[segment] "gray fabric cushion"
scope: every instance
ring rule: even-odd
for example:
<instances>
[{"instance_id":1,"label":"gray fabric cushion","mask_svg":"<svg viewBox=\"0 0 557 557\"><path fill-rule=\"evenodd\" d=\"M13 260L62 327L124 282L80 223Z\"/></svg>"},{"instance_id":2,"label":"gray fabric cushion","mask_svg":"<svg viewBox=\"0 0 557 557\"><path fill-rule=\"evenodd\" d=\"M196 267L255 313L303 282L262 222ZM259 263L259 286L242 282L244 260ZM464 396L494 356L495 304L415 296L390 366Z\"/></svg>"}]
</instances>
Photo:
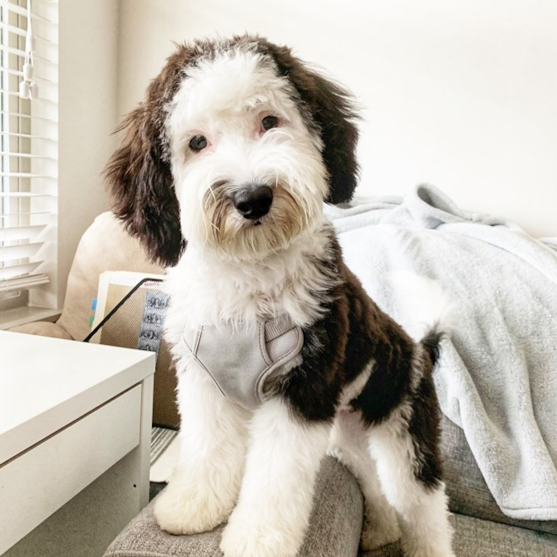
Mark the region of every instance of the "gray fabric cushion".
<instances>
[{"instance_id":1,"label":"gray fabric cushion","mask_svg":"<svg viewBox=\"0 0 557 557\"><path fill-rule=\"evenodd\" d=\"M453 512L502 523L550 533L557 534L557 521L528 521L509 518L501 512L489 490L466 440L463 430L443 415L442 424L442 440L441 445L444 461L444 476L450 501L450 507Z\"/></svg>"},{"instance_id":2,"label":"gray fabric cushion","mask_svg":"<svg viewBox=\"0 0 557 557\"><path fill-rule=\"evenodd\" d=\"M453 546L457 557L557 557L557 536L533 531L461 515L453 515L452 520L455 530L455 534ZM360 557L403 557L398 543L370 552L362 553Z\"/></svg>"},{"instance_id":3,"label":"gray fabric cushion","mask_svg":"<svg viewBox=\"0 0 557 557\"><path fill-rule=\"evenodd\" d=\"M355 557L357 554L362 525L363 509L363 500L358 486L352 475L333 458L327 457L323 462L317 481L314 507L310 521L310 527L303 546L299 554L300 557ZM187 536L174 536L161 531L153 518L153 501L131 522L106 551L105 557L223 557L219 548L222 526L209 533Z\"/></svg>"}]
</instances>

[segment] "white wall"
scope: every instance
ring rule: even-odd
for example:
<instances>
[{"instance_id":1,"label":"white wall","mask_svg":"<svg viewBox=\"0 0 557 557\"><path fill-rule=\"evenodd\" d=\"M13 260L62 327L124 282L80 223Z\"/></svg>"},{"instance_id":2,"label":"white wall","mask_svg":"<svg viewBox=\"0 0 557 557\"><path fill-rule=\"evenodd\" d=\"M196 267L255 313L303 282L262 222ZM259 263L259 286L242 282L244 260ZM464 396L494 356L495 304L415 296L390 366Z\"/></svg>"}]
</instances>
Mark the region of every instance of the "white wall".
<instances>
[{"instance_id":1,"label":"white wall","mask_svg":"<svg viewBox=\"0 0 557 557\"><path fill-rule=\"evenodd\" d=\"M58 263L57 294L59 307L63 301L68 274L79 239L96 215L107 209L108 199L103 187L101 175L105 164L116 145L116 137L112 135L117 124L118 30L119 2L112 0L60 0L59 11L59 197Z\"/></svg>"},{"instance_id":2,"label":"white wall","mask_svg":"<svg viewBox=\"0 0 557 557\"><path fill-rule=\"evenodd\" d=\"M133 108L174 47L172 43L199 37L256 31L273 41L290 45L303 58L318 64L356 93L365 119L359 151L362 168L361 194L403 193L419 182L430 182L440 187L464 207L510 217L536 235L557 235L557 2L553 0L296 0L204 0L200 2L181 0L121 0L119 108L120 117Z\"/></svg>"}]
</instances>

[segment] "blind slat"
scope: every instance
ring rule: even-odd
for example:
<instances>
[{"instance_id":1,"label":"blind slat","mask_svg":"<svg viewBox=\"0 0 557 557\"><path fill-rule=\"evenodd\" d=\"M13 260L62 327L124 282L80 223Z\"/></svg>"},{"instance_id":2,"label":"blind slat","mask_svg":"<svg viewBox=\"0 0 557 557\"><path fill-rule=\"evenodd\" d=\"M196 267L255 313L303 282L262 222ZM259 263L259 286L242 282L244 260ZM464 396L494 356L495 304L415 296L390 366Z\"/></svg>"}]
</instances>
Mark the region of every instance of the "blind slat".
<instances>
[{"instance_id":1,"label":"blind slat","mask_svg":"<svg viewBox=\"0 0 557 557\"><path fill-rule=\"evenodd\" d=\"M30 198L47 197L51 197L52 194L33 192L0 192L0 198L4 197L5 198Z\"/></svg>"},{"instance_id":2,"label":"blind slat","mask_svg":"<svg viewBox=\"0 0 557 557\"><path fill-rule=\"evenodd\" d=\"M24 77L24 73L23 71L6 68L3 68L3 72L7 73L7 74L19 77ZM39 75L35 75L34 74L33 79L41 81L47 84L57 85L57 83L56 82L51 80L51 79L46 78Z\"/></svg>"},{"instance_id":3,"label":"blind slat","mask_svg":"<svg viewBox=\"0 0 557 557\"><path fill-rule=\"evenodd\" d=\"M23 7L7 2L1 2L2 7L6 8L10 11L27 18L27 9ZM32 19L39 20L52 25L55 25L55 22L35 13L31 14Z\"/></svg>"},{"instance_id":4,"label":"blind slat","mask_svg":"<svg viewBox=\"0 0 557 557\"><path fill-rule=\"evenodd\" d=\"M9 242L17 240L29 240L39 235L46 227L46 225L35 225L31 226L3 228L0 229L0 242Z\"/></svg>"},{"instance_id":5,"label":"blind slat","mask_svg":"<svg viewBox=\"0 0 557 557\"><path fill-rule=\"evenodd\" d=\"M4 94L14 98L20 98L19 92L4 90L5 89L0 89L0 94ZM34 102L39 102L52 104L56 104L58 103L54 101L49 99L41 98L37 98L39 99L34 99Z\"/></svg>"},{"instance_id":6,"label":"blind slat","mask_svg":"<svg viewBox=\"0 0 557 557\"><path fill-rule=\"evenodd\" d=\"M25 30L8 24L4 22L0 22L0 27L2 27L5 32L14 34L15 35L25 38L26 34Z\"/></svg>"},{"instance_id":7,"label":"blind slat","mask_svg":"<svg viewBox=\"0 0 557 557\"><path fill-rule=\"evenodd\" d=\"M50 278L44 274L32 274L30 275L3 280L0 279L0 292L14 291L19 290L27 290L34 287L50 283Z\"/></svg>"},{"instance_id":8,"label":"blind slat","mask_svg":"<svg viewBox=\"0 0 557 557\"><path fill-rule=\"evenodd\" d=\"M42 247L43 243L31 243L29 244L0 247L0 263L8 261L12 261L16 260L23 259L34 256L38 251Z\"/></svg>"},{"instance_id":9,"label":"blind slat","mask_svg":"<svg viewBox=\"0 0 557 557\"><path fill-rule=\"evenodd\" d=\"M26 34L26 30L4 23L0 23L0 26L8 32L25 38ZM33 32L33 37L38 40L54 45L58 43L50 39L37 34Z\"/></svg>"},{"instance_id":10,"label":"blind slat","mask_svg":"<svg viewBox=\"0 0 557 557\"><path fill-rule=\"evenodd\" d=\"M51 175L45 175L29 173L11 172L0 172L0 177L6 176L4 177L25 178L31 178L52 179L56 179L56 177ZM12 191L8 193L13 193Z\"/></svg>"},{"instance_id":11,"label":"blind slat","mask_svg":"<svg viewBox=\"0 0 557 557\"><path fill-rule=\"evenodd\" d=\"M18 133L13 133L4 131L0 131L0 136L7 136L23 138L53 142L56 142L56 139L53 137L48 137L30 134Z\"/></svg>"},{"instance_id":12,"label":"blind slat","mask_svg":"<svg viewBox=\"0 0 557 557\"><path fill-rule=\"evenodd\" d=\"M25 118L25 119L41 121L48 123L54 124L58 123L54 120L49 118L20 113L8 112L4 110L0 110L0 114L3 116L6 116L18 118Z\"/></svg>"},{"instance_id":13,"label":"blind slat","mask_svg":"<svg viewBox=\"0 0 557 557\"><path fill-rule=\"evenodd\" d=\"M14 55L25 59L26 54L24 50L19 49L4 45L0 45L0 50ZM56 60L45 58L34 53L34 60L39 60L42 62L48 63L49 65L53 65L57 66L58 64Z\"/></svg>"},{"instance_id":14,"label":"blind slat","mask_svg":"<svg viewBox=\"0 0 557 557\"><path fill-rule=\"evenodd\" d=\"M49 160L57 160L57 158L52 156L43 155L39 155L24 153L16 153L4 152L0 152L0 157L5 156L3 157L20 158L42 159Z\"/></svg>"},{"instance_id":15,"label":"blind slat","mask_svg":"<svg viewBox=\"0 0 557 557\"><path fill-rule=\"evenodd\" d=\"M33 272L43 261L38 262L30 263L22 265L17 265L0 268L0 281L6 280L27 275Z\"/></svg>"},{"instance_id":16,"label":"blind slat","mask_svg":"<svg viewBox=\"0 0 557 557\"><path fill-rule=\"evenodd\" d=\"M51 213L47 211L35 211L31 212L27 211L19 211L15 213L0 213L0 219L3 219L5 221L10 219L14 220L18 220L22 217L32 217L50 215ZM0 226L2 226L1 224L0 222Z\"/></svg>"}]
</instances>

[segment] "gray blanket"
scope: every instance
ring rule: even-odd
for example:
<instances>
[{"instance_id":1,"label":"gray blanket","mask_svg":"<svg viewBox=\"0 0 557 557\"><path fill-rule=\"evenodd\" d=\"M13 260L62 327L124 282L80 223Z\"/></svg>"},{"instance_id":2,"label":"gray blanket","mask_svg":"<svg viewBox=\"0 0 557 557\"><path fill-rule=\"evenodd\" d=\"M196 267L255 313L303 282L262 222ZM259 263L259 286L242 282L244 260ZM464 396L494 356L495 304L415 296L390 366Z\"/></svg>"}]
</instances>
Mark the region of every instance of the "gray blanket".
<instances>
[{"instance_id":1,"label":"gray blanket","mask_svg":"<svg viewBox=\"0 0 557 557\"><path fill-rule=\"evenodd\" d=\"M557 520L557 252L555 243L536 240L511 223L504 220L462 210L438 190L429 186L421 186L403 199L393 197L355 203L349 208L329 208L328 212L336 227L346 261L378 304L403 324L410 318L397 303L397 286L385 278L392 272L409 268L438 282L458 306L455 330L450 340L443 341L440 364L436 372L436 382L442 410L454 422L462 428L492 494L503 512L512 518Z\"/></svg>"}]
</instances>

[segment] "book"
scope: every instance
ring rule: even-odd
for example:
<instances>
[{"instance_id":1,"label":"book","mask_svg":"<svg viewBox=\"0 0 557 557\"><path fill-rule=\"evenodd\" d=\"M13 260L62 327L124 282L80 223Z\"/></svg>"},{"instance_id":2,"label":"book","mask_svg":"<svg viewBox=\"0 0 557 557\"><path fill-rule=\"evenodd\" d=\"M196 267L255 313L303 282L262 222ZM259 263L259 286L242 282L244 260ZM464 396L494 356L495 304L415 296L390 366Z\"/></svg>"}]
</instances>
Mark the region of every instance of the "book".
<instances>
[{"instance_id":1,"label":"book","mask_svg":"<svg viewBox=\"0 0 557 557\"><path fill-rule=\"evenodd\" d=\"M164 320L168 303L168 296L164 290L164 275L149 274L124 271L108 271L100 274L92 331L101 325L91 338L90 342L143 350L148 350L157 353L154 393L153 424L176 428L179 424L179 418L174 396L177 384L171 354L163 336Z\"/></svg>"}]
</instances>

